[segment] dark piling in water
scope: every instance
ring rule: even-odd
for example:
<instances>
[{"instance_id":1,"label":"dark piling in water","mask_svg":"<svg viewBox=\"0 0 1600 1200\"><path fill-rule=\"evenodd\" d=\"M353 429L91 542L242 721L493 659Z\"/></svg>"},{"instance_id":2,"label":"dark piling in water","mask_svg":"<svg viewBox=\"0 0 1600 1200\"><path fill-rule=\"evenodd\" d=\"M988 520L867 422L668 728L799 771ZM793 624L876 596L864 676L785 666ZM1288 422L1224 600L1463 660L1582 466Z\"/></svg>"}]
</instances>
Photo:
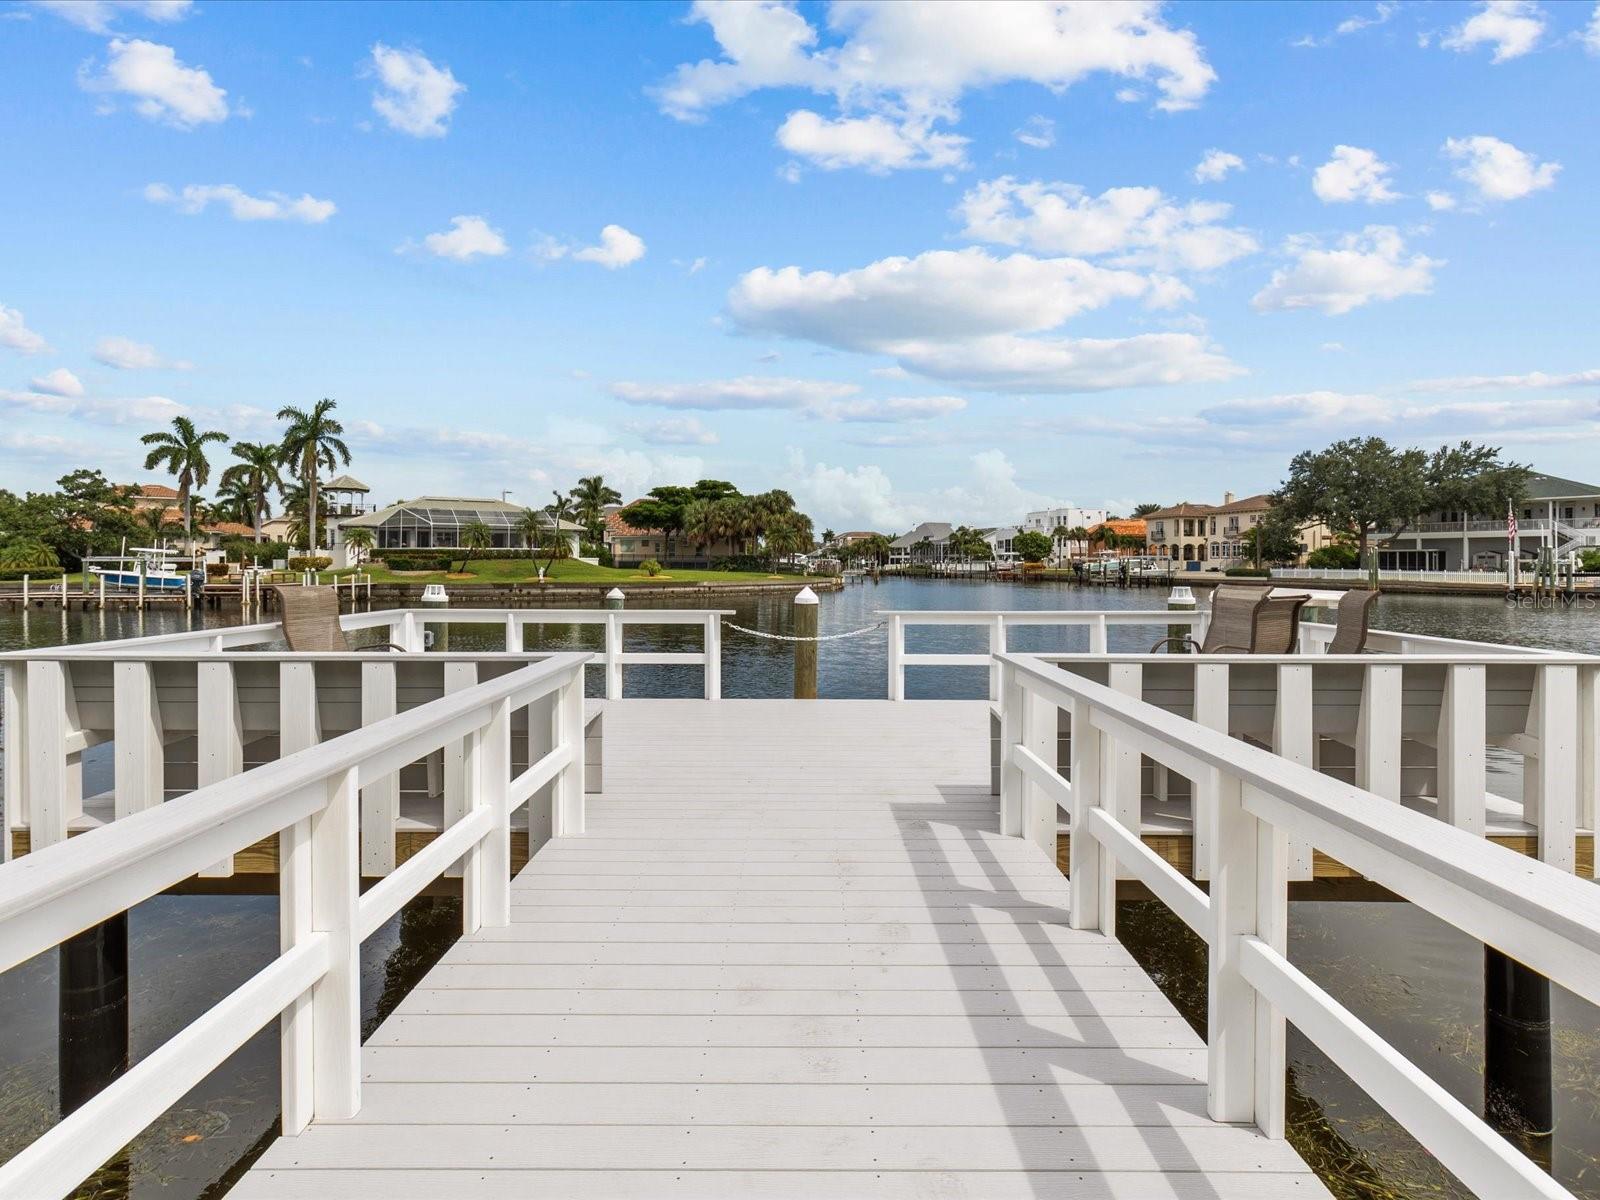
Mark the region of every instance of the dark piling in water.
<instances>
[{"instance_id":1,"label":"dark piling in water","mask_svg":"<svg viewBox=\"0 0 1600 1200\"><path fill-rule=\"evenodd\" d=\"M1551 981L1492 947L1484 947L1485 1068L1484 1075L1484 1107L1486 1119L1496 1127L1521 1136L1531 1156L1548 1158L1549 1140L1554 1128L1552 1067Z\"/></svg>"},{"instance_id":2,"label":"dark piling in water","mask_svg":"<svg viewBox=\"0 0 1600 1200\"><path fill-rule=\"evenodd\" d=\"M58 1078L61 1115L72 1113L127 1070L129 1063L129 998L127 913L122 913L63 942L59 948Z\"/></svg>"}]
</instances>

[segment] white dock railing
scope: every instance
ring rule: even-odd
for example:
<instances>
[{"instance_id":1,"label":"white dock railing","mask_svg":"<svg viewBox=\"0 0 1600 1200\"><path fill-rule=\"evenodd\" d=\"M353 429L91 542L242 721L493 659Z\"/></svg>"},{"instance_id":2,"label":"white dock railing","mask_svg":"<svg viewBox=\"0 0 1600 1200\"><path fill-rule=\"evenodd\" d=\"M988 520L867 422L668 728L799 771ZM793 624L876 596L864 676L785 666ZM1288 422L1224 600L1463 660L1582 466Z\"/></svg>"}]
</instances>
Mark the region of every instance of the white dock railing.
<instances>
[{"instance_id":1,"label":"white dock railing","mask_svg":"<svg viewBox=\"0 0 1600 1200\"><path fill-rule=\"evenodd\" d=\"M300 689L282 696L282 758L7 865L0 873L0 972L9 969L274 833L280 842L281 950L277 958L0 1168L0 1197L63 1197L274 1018L282 1016L282 1100L284 1133L300 1133L312 1119L351 1118L360 1107L360 944L452 864L461 861L464 930L510 924L511 815L544 788L553 784L549 826L557 836L583 832L582 676L587 654L560 654L321 744L314 744L312 675L295 672ZM363 789L459 738L466 742L467 803L455 823L363 895L358 857L358 797ZM555 745L511 776L511 712L556 696Z\"/></svg>"},{"instance_id":2,"label":"white dock railing","mask_svg":"<svg viewBox=\"0 0 1600 1200\"><path fill-rule=\"evenodd\" d=\"M1210 615L1204 611L1126 610L892 610L878 614L888 618L888 688L890 700L905 700L906 668L922 666L987 667L990 671L989 700L998 700L998 669L993 656L1008 652L1007 631L1018 626L1041 627L1087 628L1089 653L1106 653L1110 626L1140 626L1164 631L1167 625L1194 630L1202 630ZM906 633L911 627L979 627L988 630L989 649L981 653L910 653L906 647Z\"/></svg>"},{"instance_id":3,"label":"white dock railing","mask_svg":"<svg viewBox=\"0 0 1600 1200\"><path fill-rule=\"evenodd\" d=\"M1287 841L1302 838L1420 907L1594 1003L1600 1003L1600 896L1593 884L1428 818L1378 796L1027 655L1001 654L998 664L1002 679L1002 832L1032 839L1054 858L1059 809L1070 813L1070 922L1115 936L1117 876L1139 879L1205 941L1208 948L1208 1111L1215 1120L1254 1123L1271 1137L1283 1137L1285 1115L1285 1020L1293 1024L1473 1191L1482 1196L1570 1197L1570 1193L1287 960ZM1120 763L1142 755L1183 776L1210 801L1204 808L1216 857L1208 896L1141 841L1137 789L1130 791ZM1059 710L1071 713L1071 782L1057 774L1055 742Z\"/></svg>"}]
</instances>

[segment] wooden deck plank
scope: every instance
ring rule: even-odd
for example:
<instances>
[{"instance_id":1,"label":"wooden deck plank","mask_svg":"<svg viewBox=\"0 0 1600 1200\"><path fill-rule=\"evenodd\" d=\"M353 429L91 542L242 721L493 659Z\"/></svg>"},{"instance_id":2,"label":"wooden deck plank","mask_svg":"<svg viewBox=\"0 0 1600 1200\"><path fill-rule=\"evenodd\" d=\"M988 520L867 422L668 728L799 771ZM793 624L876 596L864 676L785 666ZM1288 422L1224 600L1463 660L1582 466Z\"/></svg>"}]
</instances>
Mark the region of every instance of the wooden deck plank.
<instances>
[{"instance_id":1,"label":"wooden deck plank","mask_svg":"<svg viewBox=\"0 0 1600 1200\"><path fill-rule=\"evenodd\" d=\"M1205 1047L1119 943L1067 927L1067 887L1054 863L1029 842L1000 836L989 780L987 705L976 703L630 701L608 706L606 794L590 797L586 835L550 841L512 884L512 924L466 938L449 951L363 1047L364 1106L358 1116L276 1142L231 1193L239 1197L744 1197L775 1200L803 1197L1276 1197L1327 1193L1287 1145L1205 1117Z\"/></svg>"}]
</instances>

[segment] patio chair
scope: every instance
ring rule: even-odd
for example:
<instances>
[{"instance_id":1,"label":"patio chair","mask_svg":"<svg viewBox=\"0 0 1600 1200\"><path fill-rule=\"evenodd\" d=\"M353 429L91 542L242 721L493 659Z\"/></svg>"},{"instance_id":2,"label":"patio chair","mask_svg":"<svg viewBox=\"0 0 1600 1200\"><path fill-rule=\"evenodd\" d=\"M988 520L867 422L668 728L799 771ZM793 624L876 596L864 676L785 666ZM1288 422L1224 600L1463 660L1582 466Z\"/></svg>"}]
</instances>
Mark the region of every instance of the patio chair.
<instances>
[{"instance_id":1,"label":"patio chair","mask_svg":"<svg viewBox=\"0 0 1600 1200\"><path fill-rule=\"evenodd\" d=\"M1359 654L1365 652L1371 613L1378 597L1378 591L1363 588L1345 591L1338 604L1336 614L1336 627L1325 652L1331 654Z\"/></svg>"},{"instance_id":2,"label":"patio chair","mask_svg":"<svg viewBox=\"0 0 1600 1200\"><path fill-rule=\"evenodd\" d=\"M1249 653L1258 654L1281 655L1295 653L1298 645L1300 613L1311 597L1306 594L1270 594L1258 609Z\"/></svg>"},{"instance_id":3,"label":"patio chair","mask_svg":"<svg viewBox=\"0 0 1600 1200\"><path fill-rule=\"evenodd\" d=\"M291 652L407 651L405 647L390 643L378 646L356 648L350 645L340 622L337 592L332 588L297 586L277 586L272 589L276 593L285 638Z\"/></svg>"},{"instance_id":4,"label":"patio chair","mask_svg":"<svg viewBox=\"0 0 1600 1200\"><path fill-rule=\"evenodd\" d=\"M1210 618L1203 641L1198 642L1189 635L1159 639L1150 649L1153 654L1165 646L1187 651L1192 648L1202 654L1233 652L1252 652L1258 613L1268 598L1268 590L1263 588L1220 585L1213 592Z\"/></svg>"}]
</instances>

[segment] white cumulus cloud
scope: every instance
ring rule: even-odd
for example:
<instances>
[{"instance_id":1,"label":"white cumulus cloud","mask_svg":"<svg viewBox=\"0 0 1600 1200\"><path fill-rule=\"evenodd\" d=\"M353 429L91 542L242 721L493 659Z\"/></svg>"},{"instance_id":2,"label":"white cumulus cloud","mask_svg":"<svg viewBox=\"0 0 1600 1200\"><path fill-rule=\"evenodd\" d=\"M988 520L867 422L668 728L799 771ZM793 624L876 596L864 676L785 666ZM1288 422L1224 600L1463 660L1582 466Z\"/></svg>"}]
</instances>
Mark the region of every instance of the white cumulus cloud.
<instances>
[{"instance_id":1,"label":"white cumulus cloud","mask_svg":"<svg viewBox=\"0 0 1600 1200\"><path fill-rule=\"evenodd\" d=\"M0 345L27 354L34 354L46 351L49 347L45 339L27 326L23 315L20 311L0 304Z\"/></svg>"},{"instance_id":2,"label":"white cumulus cloud","mask_svg":"<svg viewBox=\"0 0 1600 1200\"><path fill-rule=\"evenodd\" d=\"M1441 191L1430 191L1425 194L1425 199L1430 209L1434 211L1449 211L1457 208L1457 200L1455 196L1449 193Z\"/></svg>"},{"instance_id":3,"label":"white cumulus cloud","mask_svg":"<svg viewBox=\"0 0 1600 1200\"><path fill-rule=\"evenodd\" d=\"M34 391L54 396L70 398L82 397L85 393L84 384L67 368L57 368L30 381L30 386Z\"/></svg>"},{"instance_id":4,"label":"white cumulus cloud","mask_svg":"<svg viewBox=\"0 0 1600 1200\"><path fill-rule=\"evenodd\" d=\"M1448 139L1443 148L1444 156L1460 164L1455 171L1456 176L1471 186L1482 201L1505 201L1521 198L1554 185L1562 164L1554 162L1540 162L1532 155L1503 140L1490 136L1479 135L1469 137Z\"/></svg>"},{"instance_id":5,"label":"white cumulus cloud","mask_svg":"<svg viewBox=\"0 0 1600 1200\"><path fill-rule=\"evenodd\" d=\"M1334 147L1331 158L1313 173L1312 187L1317 197L1327 203L1345 203L1359 201L1371 204L1391 202L1401 197L1389 187L1392 164L1384 163L1373 150L1340 144Z\"/></svg>"},{"instance_id":6,"label":"white cumulus cloud","mask_svg":"<svg viewBox=\"0 0 1600 1200\"><path fill-rule=\"evenodd\" d=\"M1015 139L1023 144L1036 149L1045 149L1055 145L1055 124L1052 119L1039 115L1034 115L1027 120L1022 127L1013 132Z\"/></svg>"},{"instance_id":7,"label":"white cumulus cloud","mask_svg":"<svg viewBox=\"0 0 1600 1200\"><path fill-rule=\"evenodd\" d=\"M78 27L94 33L108 34L118 16L131 15L159 23L171 23L184 19L192 10L193 0L34 0L35 7L45 10Z\"/></svg>"},{"instance_id":8,"label":"white cumulus cloud","mask_svg":"<svg viewBox=\"0 0 1600 1200\"><path fill-rule=\"evenodd\" d=\"M758 268L743 275L729 293L728 312L743 329L810 341L831 348L891 357L904 369L925 376L984 388L1065 392L1227 378L1239 369L1192 334L1160 334L1121 339L1077 339L1042 337L1071 318L1122 299L1170 299L1169 289L1139 273L1100 267L1076 258L1039 258L1019 253L1000 259L976 248L884 259L848 272Z\"/></svg>"},{"instance_id":9,"label":"white cumulus cloud","mask_svg":"<svg viewBox=\"0 0 1600 1200\"><path fill-rule=\"evenodd\" d=\"M1076 184L1025 182L1006 176L977 184L964 195L957 211L965 222L964 235L977 240L1059 254L1093 256L1112 255L1112 265L1188 271L1210 271L1260 249L1248 231L1219 224L1232 213L1229 204L1209 201L1174 203L1155 187L1118 187L1094 196Z\"/></svg>"},{"instance_id":10,"label":"white cumulus cloud","mask_svg":"<svg viewBox=\"0 0 1600 1200\"><path fill-rule=\"evenodd\" d=\"M448 131L449 120L465 87L453 75L449 68L435 64L419 51L393 48L380 42L372 46L370 64L380 84L372 98L372 107L393 129L414 137L443 137Z\"/></svg>"},{"instance_id":11,"label":"white cumulus cloud","mask_svg":"<svg viewBox=\"0 0 1600 1200\"><path fill-rule=\"evenodd\" d=\"M464 262L483 257L498 257L506 254L509 248L502 234L491 226L481 215L458 215L451 218L451 229L426 235L423 240L423 247L434 256Z\"/></svg>"},{"instance_id":12,"label":"white cumulus cloud","mask_svg":"<svg viewBox=\"0 0 1600 1200\"><path fill-rule=\"evenodd\" d=\"M962 166L968 139L955 135L934 132L926 121L895 121L880 115L829 119L807 109L791 112L775 136L782 148L825 169L862 168L877 174L907 168L935 169Z\"/></svg>"},{"instance_id":13,"label":"white cumulus cloud","mask_svg":"<svg viewBox=\"0 0 1600 1200\"><path fill-rule=\"evenodd\" d=\"M298 199L276 191L254 197L233 184L205 185L187 185L177 192L164 183L151 183L143 191L149 202L170 206L183 213L193 215L201 213L212 203L225 206L237 221L289 221L311 224L322 224L338 211L334 201L319 199L303 193Z\"/></svg>"},{"instance_id":14,"label":"white cumulus cloud","mask_svg":"<svg viewBox=\"0 0 1600 1200\"><path fill-rule=\"evenodd\" d=\"M92 355L101 364L122 370L161 369L190 370L193 364L182 360L169 360L159 354L153 346L122 336L106 336L98 341Z\"/></svg>"},{"instance_id":15,"label":"white cumulus cloud","mask_svg":"<svg viewBox=\"0 0 1600 1200\"><path fill-rule=\"evenodd\" d=\"M1171 111L1195 107L1216 77L1193 33L1169 26L1156 0L1133 0L1120 4L1077 4L1054 0L1016 0L1003 4L950 0L936 5L874 4L837 0L826 13L829 44L798 9L782 0L696 0L688 19L709 26L721 56L681 65L652 92L663 111L681 120L700 120L715 107L764 88L800 88L835 98L838 121L818 117L789 133L823 153L837 166L859 165L879 170L928 165L937 156L959 161L964 140L933 130L933 123L958 120L958 102L967 91L1015 82L1036 83L1057 92L1100 72L1150 85L1158 95L1157 107Z\"/></svg>"},{"instance_id":16,"label":"white cumulus cloud","mask_svg":"<svg viewBox=\"0 0 1600 1200\"><path fill-rule=\"evenodd\" d=\"M809 461L801 451L790 448L785 482L802 510L808 512L822 525L843 528L863 528L896 534L915 524L922 516L921 508L896 496L892 483L881 467L874 464L847 467Z\"/></svg>"},{"instance_id":17,"label":"white cumulus cloud","mask_svg":"<svg viewBox=\"0 0 1600 1200\"><path fill-rule=\"evenodd\" d=\"M1546 28L1545 16L1538 5L1530 0L1484 0L1478 11L1462 24L1451 30L1441 41L1442 46L1460 52L1470 51L1482 45L1493 46L1492 62L1500 63L1526 54L1535 48Z\"/></svg>"},{"instance_id":18,"label":"white cumulus cloud","mask_svg":"<svg viewBox=\"0 0 1600 1200\"><path fill-rule=\"evenodd\" d=\"M642 239L620 225L608 224L601 230L599 243L591 246L581 247L547 237L534 249L539 256L552 261L569 257L581 261L592 262L613 270L628 266L645 256L646 246ZM700 268L691 267L691 273Z\"/></svg>"},{"instance_id":19,"label":"white cumulus cloud","mask_svg":"<svg viewBox=\"0 0 1600 1200\"><path fill-rule=\"evenodd\" d=\"M1588 24L1579 36L1582 43L1588 52L1595 55L1600 55L1600 4L1597 4L1592 14Z\"/></svg>"},{"instance_id":20,"label":"white cumulus cloud","mask_svg":"<svg viewBox=\"0 0 1600 1200\"><path fill-rule=\"evenodd\" d=\"M1196 182L1217 182L1222 180L1232 171L1245 169L1245 164L1238 155L1218 149L1207 149L1202 159L1193 170L1193 177Z\"/></svg>"},{"instance_id":21,"label":"white cumulus cloud","mask_svg":"<svg viewBox=\"0 0 1600 1200\"><path fill-rule=\"evenodd\" d=\"M719 435L694 416L674 416L652 421L627 422L624 429L646 441L657 444L678 445L714 445L720 442Z\"/></svg>"},{"instance_id":22,"label":"white cumulus cloud","mask_svg":"<svg viewBox=\"0 0 1600 1200\"><path fill-rule=\"evenodd\" d=\"M1315 308L1330 315L1341 315L1375 300L1392 300L1403 296L1428 293L1432 290L1434 269L1444 264L1421 254L1407 255L1401 234L1394 227L1373 225L1359 233L1346 235L1328 249L1313 237L1292 237L1285 248L1294 261L1275 272L1268 284L1251 301L1257 311Z\"/></svg>"},{"instance_id":23,"label":"white cumulus cloud","mask_svg":"<svg viewBox=\"0 0 1600 1200\"><path fill-rule=\"evenodd\" d=\"M79 84L87 91L111 95L119 94L131 97L135 110L144 117L184 129L225 120L230 114L226 90L216 85L207 70L186 65L178 59L172 47L139 39L115 39L109 43L107 60L101 72L80 71Z\"/></svg>"}]
</instances>

